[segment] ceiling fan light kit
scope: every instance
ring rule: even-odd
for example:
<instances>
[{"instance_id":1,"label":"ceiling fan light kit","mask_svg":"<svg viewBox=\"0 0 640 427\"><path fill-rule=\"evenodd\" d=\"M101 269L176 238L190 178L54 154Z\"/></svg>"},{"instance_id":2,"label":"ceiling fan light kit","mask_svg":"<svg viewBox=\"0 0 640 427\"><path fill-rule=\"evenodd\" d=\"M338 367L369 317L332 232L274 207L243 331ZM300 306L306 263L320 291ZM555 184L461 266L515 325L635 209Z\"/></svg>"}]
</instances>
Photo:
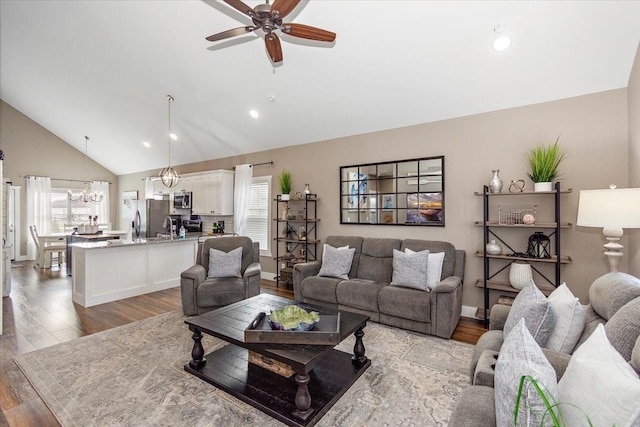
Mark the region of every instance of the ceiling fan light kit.
<instances>
[{"instance_id":1,"label":"ceiling fan light kit","mask_svg":"<svg viewBox=\"0 0 640 427\"><path fill-rule=\"evenodd\" d=\"M277 63L282 62L283 58L280 39L276 33L277 29L290 36L324 42L333 42L336 37L336 33L307 25L291 23L283 23L282 19L290 13L298 4L301 0L275 0L271 6L268 0L263 4L258 5L253 9L240 0L223 0L232 7L251 18L255 26L246 26L228 30L206 37L207 41L217 41L251 32L260 29L265 33L264 39L266 48L272 62Z\"/></svg>"},{"instance_id":2,"label":"ceiling fan light kit","mask_svg":"<svg viewBox=\"0 0 640 427\"><path fill-rule=\"evenodd\" d=\"M168 105L168 144L169 148L168 155L168 166L162 170L159 174L161 181L166 187L170 188L178 184L179 176L177 170L171 166L171 139L177 139L174 134L171 133L171 102L175 100L171 95L167 95Z\"/></svg>"}]
</instances>

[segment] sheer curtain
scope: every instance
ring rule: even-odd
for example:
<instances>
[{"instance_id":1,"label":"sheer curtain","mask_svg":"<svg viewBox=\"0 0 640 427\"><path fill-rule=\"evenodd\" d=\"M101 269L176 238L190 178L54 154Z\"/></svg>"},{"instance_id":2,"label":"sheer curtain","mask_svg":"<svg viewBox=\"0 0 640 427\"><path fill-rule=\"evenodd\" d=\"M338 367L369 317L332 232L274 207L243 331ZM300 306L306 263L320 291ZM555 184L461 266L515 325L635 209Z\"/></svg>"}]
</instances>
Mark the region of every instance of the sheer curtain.
<instances>
[{"instance_id":1,"label":"sheer curtain","mask_svg":"<svg viewBox=\"0 0 640 427\"><path fill-rule=\"evenodd\" d=\"M101 181L91 181L91 191L93 192L102 193L104 197L102 201L93 205L91 209L93 215L97 215L98 219L98 223L110 223L110 210L109 187L109 183Z\"/></svg>"},{"instance_id":2,"label":"sheer curtain","mask_svg":"<svg viewBox=\"0 0 640 427\"><path fill-rule=\"evenodd\" d=\"M47 234L51 232L51 224L52 220L51 209L51 180L47 177L26 177L26 184L27 206L27 226L35 225L39 234ZM35 243L29 234L27 241L27 258L34 261L36 257L36 248Z\"/></svg>"},{"instance_id":3,"label":"sheer curtain","mask_svg":"<svg viewBox=\"0 0 640 427\"><path fill-rule=\"evenodd\" d=\"M235 233L239 235L244 235L249 211L251 195L252 173L252 166L249 164L244 164L235 166L234 200L234 223Z\"/></svg>"}]
</instances>

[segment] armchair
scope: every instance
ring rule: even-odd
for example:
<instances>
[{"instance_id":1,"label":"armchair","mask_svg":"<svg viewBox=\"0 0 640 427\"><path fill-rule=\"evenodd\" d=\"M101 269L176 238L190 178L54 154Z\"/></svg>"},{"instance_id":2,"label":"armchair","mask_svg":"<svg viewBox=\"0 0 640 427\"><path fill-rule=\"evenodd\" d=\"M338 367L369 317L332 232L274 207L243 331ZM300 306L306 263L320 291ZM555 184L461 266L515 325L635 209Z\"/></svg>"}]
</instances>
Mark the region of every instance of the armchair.
<instances>
[{"instance_id":1,"label":"armchair","mask_svg":"<svg viewBox=\"0 0 640 427\"><path fill-rule=\"evenodd\" d=\"M259 242L252 242L250 238L241 236L227 237L211 238L202 243L199 249L196 264L181 273L181 291L183 311L184 315L199 315L212 310L260 294L261 267L259 261ZM215 249L227 253L242 246L242 255L240 277L209 277L210 259L210 249Z\"/></svg>"}]
</instances>

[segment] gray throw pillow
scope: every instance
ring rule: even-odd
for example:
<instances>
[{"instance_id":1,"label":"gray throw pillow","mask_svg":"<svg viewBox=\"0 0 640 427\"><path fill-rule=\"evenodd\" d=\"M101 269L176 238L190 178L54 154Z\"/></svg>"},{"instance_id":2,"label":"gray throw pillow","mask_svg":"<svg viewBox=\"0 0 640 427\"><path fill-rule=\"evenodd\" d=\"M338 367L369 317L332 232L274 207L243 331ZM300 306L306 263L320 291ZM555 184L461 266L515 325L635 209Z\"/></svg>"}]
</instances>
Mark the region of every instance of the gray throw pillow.
<instances>
[{"instance_id":1,"label":"gray throw pillow","mask_svg":"<svg viewBox=\"0 0 640 427\"><path fill-rule=\"evenodd\" d=\"M503 330L505 338L519 321L524 318L526 327L538 344L542 347L546 345L548 340L555 325L554 314L551 308L551 304L545 296L535 285L532 280L531 284L520 291L514 300L512 307L508 315Z\"/></svg>"},{"instance_id":2,"label":"gray throw pillow","mask_svg":"<svg viewBox=\"0 0 640 427\"><path fill-rule=\"evenodd\" d=\"M518 397L519 386L522 376L531 376L545 392L548 399L555 398L557 391L557 381L555 371L525 325L524 318L520 320L506 337L495 365L495 375L494 379L496 420L496 426L532 426L549 425L550 420L541 397L531 382L525 380L520 400L517 423L514 424L514 411Z\"/></svg>"},{"instance_id":3,"label":"gray throw pillow","mask_svg":"<svg viewBox=\"0 0 640 427\"><path fill-rule=\"evenodd\" d=\"M209 261L208 278L242 277L241 273L242 255L242 247L239 247L227 253L216 249L211 248L209 252Z\"/></svg>"},{"instance_id":4,"label":"gray throw pillow","mask_svg":"<svg viewBox=\"0 0 640 427\"><path fill-rule=\"evenodd\" d=\"M355 248L343 249L345 248L338 248L325 244L324 246L322 258L322 264L318 276L339 278L347 280L349 279L348 274L351 268L353 257L355 252Z\"/></svg>"},{"instance_id":5,"label":"gray throw pillow","mask_svg":"<svg viewBox=\"0 0 640 427\"><path fill-rule=\"evenodd\" d=\"M393 272L391 285L407 287L422 290L428 290L427 271L429 252L428 250L418 252L406 253L393 248Z\"/></svg>"},{"instance_id":6,"label":"gray throw pillow","mask_svg":"<svg viewBox=\"0 0 640 427\"><path fill-rule=\"evenodd\" d=\"M620 308L609 320L604 327L607 337L612 345L622 356L626 361L630 361L636 341L640 335L640 298L636 298Z\"/></svg>"}]
</instances>

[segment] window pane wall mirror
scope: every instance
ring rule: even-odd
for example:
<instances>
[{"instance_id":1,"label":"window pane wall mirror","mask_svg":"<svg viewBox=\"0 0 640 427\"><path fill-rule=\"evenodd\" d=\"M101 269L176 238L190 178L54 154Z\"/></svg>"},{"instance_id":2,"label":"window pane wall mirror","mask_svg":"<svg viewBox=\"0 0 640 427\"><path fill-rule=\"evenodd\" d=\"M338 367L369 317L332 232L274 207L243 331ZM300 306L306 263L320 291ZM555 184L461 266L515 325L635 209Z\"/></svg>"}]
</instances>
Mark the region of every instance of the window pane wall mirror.
<instances>
[{"instance_id":1,"label":"window pane wall mirror","mask_svg":"<svg viewBox=\"0 0 640 427\"><path fill-rule=\"evenodd\" d=\"M432 226L445 226L444 155L414 159L345 166L340 167L340 224L346 224Z\"/></svg>"}]
</instances>

